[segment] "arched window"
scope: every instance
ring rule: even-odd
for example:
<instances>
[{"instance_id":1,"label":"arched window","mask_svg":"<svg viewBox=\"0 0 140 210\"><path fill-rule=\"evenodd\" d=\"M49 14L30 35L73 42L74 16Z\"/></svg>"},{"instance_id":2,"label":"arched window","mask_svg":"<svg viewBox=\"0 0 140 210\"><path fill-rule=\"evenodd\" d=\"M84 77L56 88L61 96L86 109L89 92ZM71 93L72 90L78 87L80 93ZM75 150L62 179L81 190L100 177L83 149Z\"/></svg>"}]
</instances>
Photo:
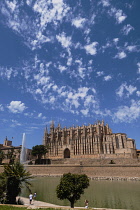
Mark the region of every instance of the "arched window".
<instances>
[{"instance_id":1,"label":"arched window","mask_svg":"<svg viewBox=\"0 0 140 210\"><path fill-rule=\"evenodd\" d=\"M64 151L64 158L70 158L70 151L67 147Z\"/></svg>"}]
</instances>

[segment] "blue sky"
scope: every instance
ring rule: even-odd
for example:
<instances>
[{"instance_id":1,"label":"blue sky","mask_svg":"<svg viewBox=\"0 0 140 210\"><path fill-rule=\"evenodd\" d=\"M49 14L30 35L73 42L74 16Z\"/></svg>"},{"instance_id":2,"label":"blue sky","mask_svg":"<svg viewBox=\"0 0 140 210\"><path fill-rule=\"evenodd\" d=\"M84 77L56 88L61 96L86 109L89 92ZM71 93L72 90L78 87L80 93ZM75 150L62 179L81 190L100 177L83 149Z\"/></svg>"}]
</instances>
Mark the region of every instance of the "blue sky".
<instances>
[{"instance_id":1,"label":"blue sky","mask_svg":"<svg viewBox=\"0 0 140 210\"><path fill-rule=\"evenodd\" d=\"M2 0L0 3L0 140L2 144L6 136L11 140L13 136L13 145L20 145L22 141L22 134L26 133L26 139L27 147L31 148L34 145L42 143L45 125L49 127L51 121L53 120L56 126L60 123L62 127L67 126L67 127L93 124L99 120L103 120L108 123L114 133L120 132L126 133L128 137L136 140L137 149L140 149L140 73L140 16L139 14L140 4L139 0L119 0L115 1L103 0L79 0L75 1L65 0Z\"/></svg>"}]
</instances>

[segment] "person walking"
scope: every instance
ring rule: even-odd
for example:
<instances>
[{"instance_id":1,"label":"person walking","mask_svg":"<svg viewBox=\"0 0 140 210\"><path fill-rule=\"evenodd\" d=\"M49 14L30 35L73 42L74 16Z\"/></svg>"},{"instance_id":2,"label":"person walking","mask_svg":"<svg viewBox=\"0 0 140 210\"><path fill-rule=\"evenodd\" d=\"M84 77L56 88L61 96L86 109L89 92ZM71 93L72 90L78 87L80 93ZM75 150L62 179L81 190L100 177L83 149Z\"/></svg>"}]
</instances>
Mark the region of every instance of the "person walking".
<instances>
[{"instance_id":1,"label":"person walking","mask_svg":"<svg viewBox=\"0 0 140 210\"><path fill-rule=\"evenodd\" d=\"M32 203L33 197L32 193L30 193L29 197L29 201L31 205Z\"/></svg>"},{"instance_id":2,"label":"person walking","mask_svg":"<svg viewBox=\"0 0 140 210\"><path fill-rule=\"evenodd\" d=\"M33 199L36 200L36 191L33 196Z\"/></svg>"},{"instance_id":3,"label":"person walking","mask_svg":"<svg viewBox=\"0 0 140 210\"><path fill-rule=\"evenodd\" d=\"M85 208L88 208L88 200L85 200Z\"/></svg>"}]
</instances>

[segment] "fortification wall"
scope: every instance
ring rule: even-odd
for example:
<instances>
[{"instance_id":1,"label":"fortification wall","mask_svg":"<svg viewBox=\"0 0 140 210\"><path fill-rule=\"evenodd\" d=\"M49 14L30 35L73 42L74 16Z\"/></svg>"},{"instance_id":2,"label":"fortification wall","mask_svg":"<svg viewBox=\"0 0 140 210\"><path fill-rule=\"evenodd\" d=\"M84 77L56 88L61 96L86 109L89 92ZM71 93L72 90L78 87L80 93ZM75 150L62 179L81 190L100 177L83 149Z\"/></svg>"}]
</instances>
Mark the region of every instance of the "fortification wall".
<instances>
[{"instance_id":1,"label":"fortification wall","mask_svg":"<svg viewBox=\"0 0 140 210\"><path fill-rule=\"evenodd\" d=\"M134 178L139 177L139 181L140 179L140 165L102 165L104 166L98 165L92 166L88 165L84 166L80 165L33 165L29 166L29 164L26 168L32 175L51 176L60 176L64 174L65 173L72 172L70 173L86 174L90 177L95 178L110 177L125 177L127 178L132 177ZM3 168L1 165L0 167L0 172L4 171L3 170Z\"/></svg>"}]
</instances>

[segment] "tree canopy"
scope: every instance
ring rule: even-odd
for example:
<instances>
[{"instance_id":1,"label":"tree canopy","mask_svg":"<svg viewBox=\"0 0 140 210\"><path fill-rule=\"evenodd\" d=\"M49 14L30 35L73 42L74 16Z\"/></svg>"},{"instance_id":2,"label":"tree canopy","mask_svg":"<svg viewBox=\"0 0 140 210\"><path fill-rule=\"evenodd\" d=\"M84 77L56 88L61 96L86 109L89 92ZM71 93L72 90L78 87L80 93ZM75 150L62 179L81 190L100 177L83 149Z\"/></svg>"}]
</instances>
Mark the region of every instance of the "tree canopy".
<instances>
[{"instance_id":1,"label":"tree canopy","mask_svg":"<svg viewBox=\"0 0 140 210\"><path fill-rule=\"evenodd\" d=\"M32 149L32 154L33 156L37 156L39 160L40 159L42 158L42 155L44 155L48 152L46 147L43 145L35 145L37 146L33 146Z\"/></svg>"},{"instance_id":2,"label":"tree canopy","mask_svg":"<svg viewBox=\"0 0 140 210\"><path fill-rule=\"evenodd\" d=\"M83 174L82 175L76 174L66 173L68 174L64 174L62 178L61 176L60 183L56 189L57 197L61 200L68 199L70 202L71 208L74 208L74 203L81 198L81 194L84 194L84 189L86 189L89 185L89 177L88 179L87 175Z\"/></svg>"},{"instance_id":3,"label":"tree canopy","mask_svg":"<svg viewBox=\"0 0 140 210\"><path fill-rule=\"evenodd\" d=\"M5 203L11 204L15 204L16 202L16 197L21 193L21 189L23 186L23 182L25 187L26 186L30 191L30 185L31 185L29 181L27 181L31 178L31 174L27 171L25 170L23 165L18 162L17 162L12 165L9 164L5 165L4 166L4 172L0 174L0 199ZM4 197L5 195L5 199Z\"/></svg>"},{"instance_id":4,"label":"tree canopy","mask_svg":"<svg viewBox=\"0 0 140 210\"><path fill-rule=\"evenodd\" d=\"M5 157L5 155L3 151L1 149L0 151L0 164L2 164L2 162Z\"/></svg>"}]
</instances>

